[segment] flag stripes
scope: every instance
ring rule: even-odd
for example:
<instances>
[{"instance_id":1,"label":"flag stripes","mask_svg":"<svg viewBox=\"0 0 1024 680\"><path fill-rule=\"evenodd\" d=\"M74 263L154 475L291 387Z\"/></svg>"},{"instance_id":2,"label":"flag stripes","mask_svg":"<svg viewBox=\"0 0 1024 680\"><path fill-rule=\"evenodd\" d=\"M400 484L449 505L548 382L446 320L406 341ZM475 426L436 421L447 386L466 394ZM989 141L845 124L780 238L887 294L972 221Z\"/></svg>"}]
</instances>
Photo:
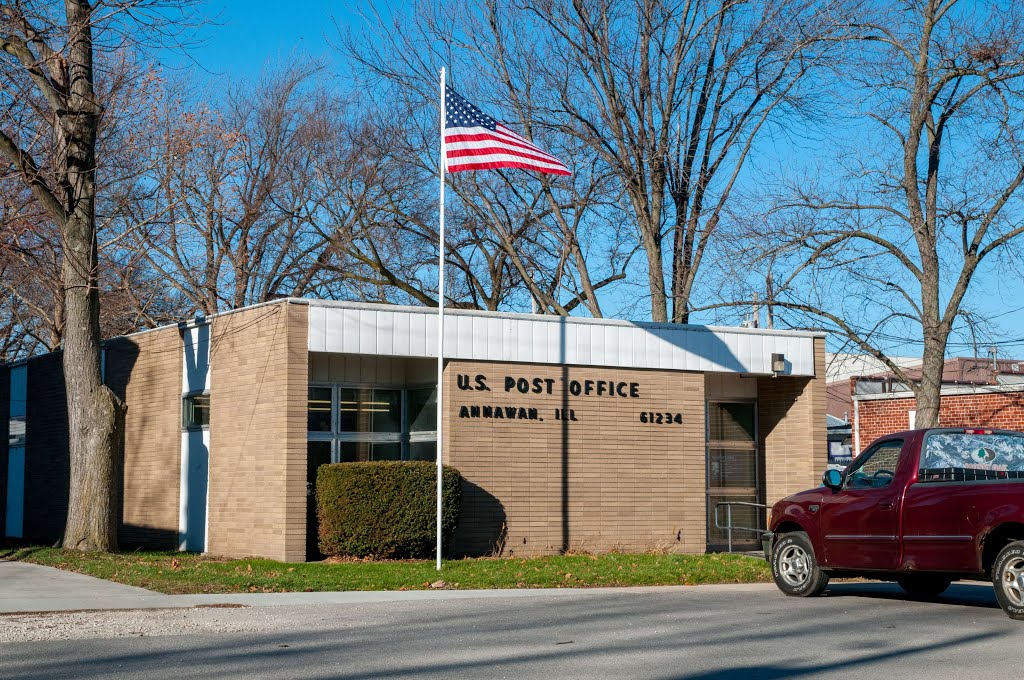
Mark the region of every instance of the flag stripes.
<instances>
[{"instance_id":1,"label":"flag stripes","mask_svg":"<svg viewBox=\"0 0 1024 680\"><path fill-rule=\"evenodd\" d=\"M447 172L503 168L522 168L548 174L571 175L565 164L479 110L459 95L449 90L446 105L446 123L444 131L444 147Z\"/></svg>"}]
</instances>

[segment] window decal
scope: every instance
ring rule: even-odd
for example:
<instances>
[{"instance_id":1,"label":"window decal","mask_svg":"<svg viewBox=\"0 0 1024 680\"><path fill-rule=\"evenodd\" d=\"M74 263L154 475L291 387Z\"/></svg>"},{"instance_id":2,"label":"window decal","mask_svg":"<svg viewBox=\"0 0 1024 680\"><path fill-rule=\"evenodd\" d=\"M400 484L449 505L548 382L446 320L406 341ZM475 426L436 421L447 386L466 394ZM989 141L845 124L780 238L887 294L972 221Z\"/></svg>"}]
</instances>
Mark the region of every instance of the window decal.
<instances>
[{"instance_id":1,"label":"window decal","mask_svg":"<svg viewBox=\"0 0 1024 680\"><path fill-rule=\"evenodd\" d=\"M919 477L925 481L967 481L989 479L1024 478L1024 437L1010 434L978 434L959 432L933 433L927 437Z\"/></svg>"}]
</instances>

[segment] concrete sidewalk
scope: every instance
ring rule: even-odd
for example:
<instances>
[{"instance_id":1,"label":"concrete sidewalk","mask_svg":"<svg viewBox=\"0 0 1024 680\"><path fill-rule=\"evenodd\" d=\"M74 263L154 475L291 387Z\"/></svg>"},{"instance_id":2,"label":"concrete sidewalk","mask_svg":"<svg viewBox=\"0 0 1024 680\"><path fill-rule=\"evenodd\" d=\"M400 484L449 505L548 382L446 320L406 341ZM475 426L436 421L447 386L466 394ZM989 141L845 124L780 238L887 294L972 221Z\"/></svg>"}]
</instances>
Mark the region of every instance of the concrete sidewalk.
<instances>
[{"instance_id":1,"label":"concrete sidewalk","mask_svg":"<svg viewBox=\"0 0 1024 680\"><path fill-rule=\"evenodd\" d=\"M84 575L39 565L19 562L0 562L0 613L89 609L115 609L158 606L147 602L168 597L144 589L120 584Z\"/></svg>"},{"instance_id":2,"label":"concrete sidewalk","mask_svg":"<svg viewBox=\"0 0 1024 680\"><path fill-rule=\"evenodd\" d=\"M232 605L257 607L319 604L356 604L397 601L471 599L550 596L571 598L594 594L617 592L643 593L703 589L762 590L775 588L770 584L703 586L666 586L619 588L475 590L383 591L309 592L176 595L168 595L49 567L21 562L0 562L0 614L89 610L185 608L200 606Z\"/></svg>"}]
</instances>

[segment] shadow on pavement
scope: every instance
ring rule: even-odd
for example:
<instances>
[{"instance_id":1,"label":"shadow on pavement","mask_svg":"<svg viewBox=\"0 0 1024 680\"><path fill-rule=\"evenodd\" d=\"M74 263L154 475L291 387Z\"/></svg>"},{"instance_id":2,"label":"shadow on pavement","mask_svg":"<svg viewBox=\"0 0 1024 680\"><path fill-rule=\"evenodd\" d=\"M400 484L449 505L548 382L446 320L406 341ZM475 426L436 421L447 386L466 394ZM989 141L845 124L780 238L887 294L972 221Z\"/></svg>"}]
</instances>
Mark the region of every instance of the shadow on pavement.
<instances>
[{"instance_id":1,"label":"shadow on pavement","mask_svg":"<svg viewBox=\"0 0 1024 680\"><path fill-rule=\"evenodd\" d=\"M878 582L857 582L841 583L830 584L824 596L830 598L858 597L864 598L921 602L922 599L911 596L894 583ZM951 585L948 590L937 598L923 601L933 601L937 604L987 608L999 608L992 585L986 582L958 582Z\"/></svg>"},{"instance_id":2,"label":"shadow on pavement","mask_svg":"<svg viewBox=\"0 0 1024 680\"><path fill-rule=\"evenodd\" d=\"M894 584L855 582L834 584L831 596L846 601L796 600L769 591L752 603L765 614L751 614L750 592L721 592L710 598L687 590L664 593L627 593L555 602L542 598L506 602L445 601L350 607L284 608L281 613L300 617L274 622L274 611L219 613L223 625L257 614L268 626L232 632L201 629L192 634L147 633L145 637L124 637L17 643L0 648L4 676L24 679L138 677L179 679L184 675L209 679L287 677L375 680L380 678L589 677L648 677L683 680L811 678L837 672L850 675L899 667L901 663L959 655L980 656L998 640L1011 657L1021 629L996 610L978 618L960 610L960 619L977 619L969 629L950 624L949 603L989 607L991 587L972 583L954 586L941 605L902 607L897 600L911 601ZM890 608L898 626L914 636L895 635L884 610ZM824 648L801 643L822 635L836 643ZM893 599L892 605L880 606L878 599Z\"/></svg>"},{"instance_id":3,"label":"shadow on pavement","mask_svg":"<svg viewBox=\"0 0 1024 680\"><path fill-rule=\"evenodd\" d=\"M912 655L926 653L947 648L951 642L946 640L913 647L903 647L882 653L868 654L842 661L801 666L791 666L783 667L767 665L751 665L713 670L703 673L679 676L671 680L777 680L785 678L815 677L824 673L847 670L852 671L856 668ZM969 644L999 637L997 633L984 633L959 638L955 644Z\"/></svg>"}]
</instances>

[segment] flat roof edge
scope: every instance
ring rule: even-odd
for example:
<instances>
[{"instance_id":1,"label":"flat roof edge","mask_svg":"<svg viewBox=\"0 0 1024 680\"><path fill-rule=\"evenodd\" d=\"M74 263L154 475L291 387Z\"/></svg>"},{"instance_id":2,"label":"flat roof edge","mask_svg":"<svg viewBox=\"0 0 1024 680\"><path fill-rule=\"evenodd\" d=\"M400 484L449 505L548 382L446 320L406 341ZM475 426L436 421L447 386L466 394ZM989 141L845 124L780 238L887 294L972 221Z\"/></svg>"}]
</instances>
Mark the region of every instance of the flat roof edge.
<instances>
[{"instance_id":1,"label":"flat roof edge","mask_svg":"<svg viewBox=\"0 0 1024 680\"><path fill-rule=\"evenodd\" d=\"M973 384L971 385L951 385L940 390L940 397L982 394L994 394L1024 392L1024 384L993 385ZM911 399L915 397L913 391L898 391L878 394L855 394L851 396L854 401L870 401L892 399Z\"/></svg>"},{"instance_id":2,"label":"flat roof edge","mask_svg":"<svg viewBox=\"0 0 1024 680\"><path fill-rule=\"evenodd\" d=\"M827 333L823 331L804 331L672 323L635 321L616 319L581 317L564 317L551 315L461 309L445 307L445 315L491 318L506 318L545 323L565 323L603 327L632 327L650 330L665 330L716 333L730 333L766 337L826 338ZM437 315L437 307L431 307L288 297L272 300L222 312L208 316L190 319L103 339L103 344L123 338L131 338L172 328L180 329L196 327L209 324L212 320L267 306L292 304L315 307L383 311L427 315ZM4 367L13 367L63 350L59 349L6 363L0 363Z\"/></svg>"},{"instance_id":3,"label":"flat roof edge","mask_svg":"<svg viewBox=\"0 0 1024 680\"><path fill-rule=\"evenodd\" d=\"M151 328L144 329L130 333L113 336L101 339L101 346L122 339L132 338L156 332L165 331L169 329L182 329L198 327L209 324L211 320L259 308L281 304L288 304L309 305L309 300L302 298L293 298L289 297L272 300L218 313L213 315L174 322ZM63 348L59 348L6 363L0 362L0 367L12 368L40 358L63 352Z\"/></svg>"},{"instance_id":4,"label":"flat roof edge","mask_svg":"<svg viewBox=\"0 0 1024 680\"><path fill-rule=\"evenodd\" d=\"M564 317L553 315L533 314L517 312L497 312L446 307L444 312L446 316L471 316L489 318L508 318L550 323L568 323L599 326L638 327L656 330L689 330L699 332L724 332L766 336L778 336L824 338L828 335L825 331L806 331L702 325L698 324L681 324L662 322L650 322L616 319L581 317ZM298 298L289 298L316 307L385 311L437 315L437 307L413 306Z\"/></svg>"}]
</instances>

